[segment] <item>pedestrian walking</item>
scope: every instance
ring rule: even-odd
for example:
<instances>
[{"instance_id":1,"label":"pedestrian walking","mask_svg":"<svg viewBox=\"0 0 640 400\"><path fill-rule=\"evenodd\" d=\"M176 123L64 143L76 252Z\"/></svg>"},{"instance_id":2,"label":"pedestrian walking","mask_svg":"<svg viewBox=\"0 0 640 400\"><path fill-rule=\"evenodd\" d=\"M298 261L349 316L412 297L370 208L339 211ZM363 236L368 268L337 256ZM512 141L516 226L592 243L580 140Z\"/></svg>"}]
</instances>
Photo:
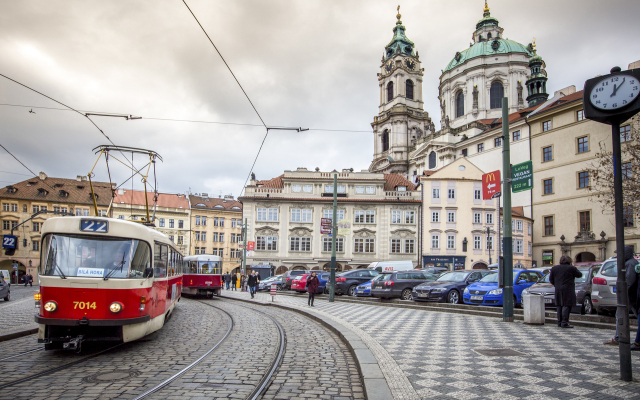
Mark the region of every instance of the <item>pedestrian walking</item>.
<instances>
[{"instance_id":1,"label":"pedestrian walking","mask_svg":"<svg viewBox=\"0 0 640 400\"><path fill-rule=\"evenodd\" d=\"M583 275L575 266L571 265L571 258L567 256L562 256L560 260L560 264L552 267L549 278L550 283L555 286L555 301L557 309L557 316L558 326L564 328L574 328L569 323L569 316L572 308L576 303L575 282L575 278L579 278Z\"/></svg>"},{"instance_id":2,"label":"pedestrian walking","mask_svg":"<svg viewBox=\"0 0 640 400\"><path fill-rule=\"evenodd\" d=\"M625 262L628 302L631 308L635 302L636 298L640 292L638 282L639 273L635 271L638 264L638 262L634 257L634 248L630 245L626 245L624 249L624 258ZM611 339L602 344L618 346L619 344L619 325L617 322L615 336ZM618 310L616 310L616 320L618 320ZM636 337L636 344L640 338L640 337Z\"/></svg>"},{"instance_id":3,"label":"pedestrian walking","mask_svg":"<svg viewBox=\"0 0 640 400\"><path fill-rule=\"evenodd\" d=\"M29 278L28 274L24 274L26 275L23 275L22 279L24 283L24 285L26 288L29 282Z\"/></svg>"},{"instance_id":4,"label":"pedestrian walking","mask_svg":"<svg viewBox=\"0 0 640 400\"><path fill-rule=\"evenodd\" d=\"M30 286L31 287L32 287L33 281L33 277L30 273L28 276L28 282Z\"/></svg>"},{"instance_id":5,"label":"pedestrian walking","mask_svg":"<svg viewBox=\"0 0 640 400\"><path fill-rule=\"evenodd\" d=\"M307 279L306 285L309 296L308 299L308 306L314 306L314 301L315 295L319 286L319 280L317 276L316 277L316 272L312 272L310 276Z\"/></svg>"},{"instance_id":6,"label":"pedestrian walking","mask_svg":"<svg viewBox=\"0 0 640 400\"><path fill-rule=\"evenodd\" d=\"M247 285L248 285L252 300L254 297L256 292L256 288L258 284L259 280L256 272L254 271L248 276L247 281Z\"/></svg>"},{"instance_id":7,"label":"pedestrian walking","mask_svg":"<svg viewBox=\"0 0 640 400\"><path fill-rule=\"evenodd\" d=\"M230 275L229 273L225 273L223 276L223 281L225 285L225 289L228 290L230 289Z\"/></svg>"},{"instance_id":8,"label":"pedestrian walking","mask_svg":"<svg viewBox=\"0 0 640 400\"><path fill-rule=\"evenodd\" d=\"M232 286L232 290L235 291L236 291L237 278L237 274L233 274L230 279L231 279Z\"/></svg>"}]
</instances>

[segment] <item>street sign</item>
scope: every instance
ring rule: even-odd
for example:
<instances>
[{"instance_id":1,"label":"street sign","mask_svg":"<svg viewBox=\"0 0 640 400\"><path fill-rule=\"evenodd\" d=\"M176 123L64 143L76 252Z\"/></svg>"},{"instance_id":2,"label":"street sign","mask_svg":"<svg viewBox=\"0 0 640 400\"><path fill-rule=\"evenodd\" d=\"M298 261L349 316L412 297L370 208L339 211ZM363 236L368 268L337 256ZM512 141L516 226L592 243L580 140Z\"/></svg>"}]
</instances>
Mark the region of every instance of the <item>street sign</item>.
<instances>
[{"instance_id":1,"label":"street sign","mask_svg":"<svg viewBox=\"0 0 640 400\"><path fill-rule=\"evenodd\" d=\"M482 182L483 200L488 200L500 195L501 189L501 181L500 170L496 170L482 175Z\"/></svg>"},{"instance_id":2,"label":"street sign","mask_svg":"<svg viewBox=\"0 0 640 400\"><path fill-rule=\"evenodd\" d=\"M344 219L338 221L338 235L343 236L350 235L351 233L351 224L350 220Z\"/></svg>"},{"instance_id":3,"label":"street sign","mask_svg":"<svg viewBox=\"0 0 640 400\"><path fill-rule=\"evenodd\" d=\"M331 227L333 223L331 218L321 218L321 224L322 226Z\"/></svg>"},{"instance_id":4,"label":"street sign","mask_svg":"<svg viewBox=\"0 0 640 400\"><path fill-rule=\"evenodd\" d=\"M512 166L512 192L515 193L532 189L533 185L533 174L532 161L525 161L525 162Z\"/></svg>"},{"instance_id":5,"label":"street sign","mask_svg":"<svg viewBox=\"0 0 640 400\"><path fill-rule=\"evenodd\" d=\"M332 229L330 228L325 228L323 225L321 228L321 234L329 234L329 236L332 232Z\"/></svg>"},{"instance_id":6,"label":"street sign","mask_svg":"<svg viewBox=\"0 0 640 400\"><path fill-rule=\"evenodd\" d=\"M17 237L13 235L4 235L2 244L4 249L16 249Z\"/></svg>"},{"instance_id":7,"label":"street sign","mask_svg":"<svg viewBox=\"0 0 640 400\"><path fill-rule=\"evenodd\" d=\"M253 241L248 241L247 244L247 250L250 251L255 249L255 242Z\"/></svg>"}]
</instances>

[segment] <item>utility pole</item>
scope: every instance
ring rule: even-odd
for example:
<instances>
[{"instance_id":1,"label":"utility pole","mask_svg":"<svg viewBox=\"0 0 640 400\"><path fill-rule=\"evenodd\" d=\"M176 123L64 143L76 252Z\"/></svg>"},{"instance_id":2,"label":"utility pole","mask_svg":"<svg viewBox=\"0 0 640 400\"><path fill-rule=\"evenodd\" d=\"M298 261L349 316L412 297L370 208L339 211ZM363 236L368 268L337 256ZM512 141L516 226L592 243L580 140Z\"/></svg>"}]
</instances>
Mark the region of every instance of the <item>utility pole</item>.
<instances>
[{"instance_id":1,"label":"utility pole","mask_svg":"<svg viewBox=\"0 0 640 400\"><path fill-rule=\"evenodd\" d=\"M491 243L491 246L488 246L489 256L489 264L491 265L492 263L491 252L493 245L493 243L489 241L490 237L491 229L488 225L487 227L487 243Z\"/></svg>"},{"instance_id":2,"label":"utility pole","mask_svg":"<svg viewBox=\"0 0 640 400\"><path fill-rule=\"evenodd\" d=\"M332 230L332 253L331 258L330 281L329 298L329 302L334 302L335 294L335 283L336 261L336 247L337 225L337 174L334 174L333 197L333 207Z\"/></svg>"},{"instance_id":3,"label":"utility pole","mask_svg":"<svg viewBox=\"0 0 640 400\"><path fill-rule=\"evenodd\" d=\"M243 234L243 243L244 241L243 248L242 269L242 275L245 275L246 271L246 267L247 247L247 238L248 234L247 223L247 218L245 218L244 221L244 225L242 230Z\"/></svg>"},{"instance_id":4,"label":"utility pole","mask_svg":"<svg viewBox=\"0 0 640 400\"><path fill-rule=\"evenodd\" d=\"M512 235L512 219L511 196L511 175L509 129L508 106L508 97L502 98L502 125L503 147L503 183L502 192L504 196L504 205L503 209L504 217L504 239L503 258L504 262L502 270L504 287L503 290L503 322L513 322L514 310L513 283L513 258Z\"/></svg>"}]
</instances>

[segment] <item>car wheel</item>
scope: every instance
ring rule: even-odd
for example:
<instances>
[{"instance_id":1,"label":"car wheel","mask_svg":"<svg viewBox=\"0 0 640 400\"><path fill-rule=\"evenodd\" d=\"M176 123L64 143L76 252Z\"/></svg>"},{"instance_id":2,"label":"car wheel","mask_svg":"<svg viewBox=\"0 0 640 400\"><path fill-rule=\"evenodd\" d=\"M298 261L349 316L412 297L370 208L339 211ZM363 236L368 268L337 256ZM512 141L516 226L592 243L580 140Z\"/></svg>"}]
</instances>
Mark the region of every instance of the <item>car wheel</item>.
<instances>
[{"instance_id":1,"label":"car wheel","mask_svg":"<svg viewBox=\"0 0 640 400\"><path fill-rule=\"evenodd\" d=\"M348 288L348 294L349 296L353 296L355 295L356 285L353 285Z\"/></svg>"},{"instance_id":2,"label":"car wheel","mask_svg":"<svg viewBox=\"0 0 640 400\"><path fill-rule=\"evenodd\" d=\"M404 300L412 300L412 290L407 288L408 289L404 289L401 294L401 298Z\"/></svg>"},{"instance_id":3,"label":"car wheel","mask_svg":"<svg viewBox=\"0 0 640 400\"><path fill-rule=\"evenodd\" d=\"M585 296L582 306L582 313L588 315L592 314L593 312L593 305L591 300L589 296Z\"/></svg>"},{"instance_id":4,"label":"car wheel","mask_svg":"<svg viewBox=\"0 0 640 400\"><path fill-rule=\"evenodd\" d=\"M451 304L455 304L459 303L460 299L460 296L457 290L454 289L449 292L447 296L447 302Z\"/></svg>"},{"instance_id":5,"label":"car wheel","mask_svg":"<svg viewBox=\"0 0 640 400\"><path fill-rule=\"evenodd\" d=\"M5 296L4 301L10 301L10 292L8 292L6 298Z\"/></svg>"},{"instance_id":6,"label":"car wheel","mask_svg":"<svg viewBox=\"0 0 640 400\"><path fill-rule=\"evenodd\" d=\"M514 295L514 300L513 298L514 303L512 304L514 304L514 308L519 308L521 306L518 302L517 297L518 296Z\"/></svg>"}]
</instances>

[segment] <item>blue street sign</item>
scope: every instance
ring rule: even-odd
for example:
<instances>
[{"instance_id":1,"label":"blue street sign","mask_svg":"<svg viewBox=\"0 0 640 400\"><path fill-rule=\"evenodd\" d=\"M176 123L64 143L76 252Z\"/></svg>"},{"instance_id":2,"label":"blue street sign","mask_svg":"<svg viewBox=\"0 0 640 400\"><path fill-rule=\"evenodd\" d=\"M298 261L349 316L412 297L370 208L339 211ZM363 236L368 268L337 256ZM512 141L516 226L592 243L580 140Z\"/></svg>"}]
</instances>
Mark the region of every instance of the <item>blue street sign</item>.
<instances>
[{"instance_id":1,"label":"blue street sign","mask_svg":"<svg viewBox=\"0 0 640 400\"><path fill-rule=\"evenodd\" d=\"M3 238L3 248L8 249L16 249L17 237L12 235L4 235Z\"/></svg>"}]
</instances>

